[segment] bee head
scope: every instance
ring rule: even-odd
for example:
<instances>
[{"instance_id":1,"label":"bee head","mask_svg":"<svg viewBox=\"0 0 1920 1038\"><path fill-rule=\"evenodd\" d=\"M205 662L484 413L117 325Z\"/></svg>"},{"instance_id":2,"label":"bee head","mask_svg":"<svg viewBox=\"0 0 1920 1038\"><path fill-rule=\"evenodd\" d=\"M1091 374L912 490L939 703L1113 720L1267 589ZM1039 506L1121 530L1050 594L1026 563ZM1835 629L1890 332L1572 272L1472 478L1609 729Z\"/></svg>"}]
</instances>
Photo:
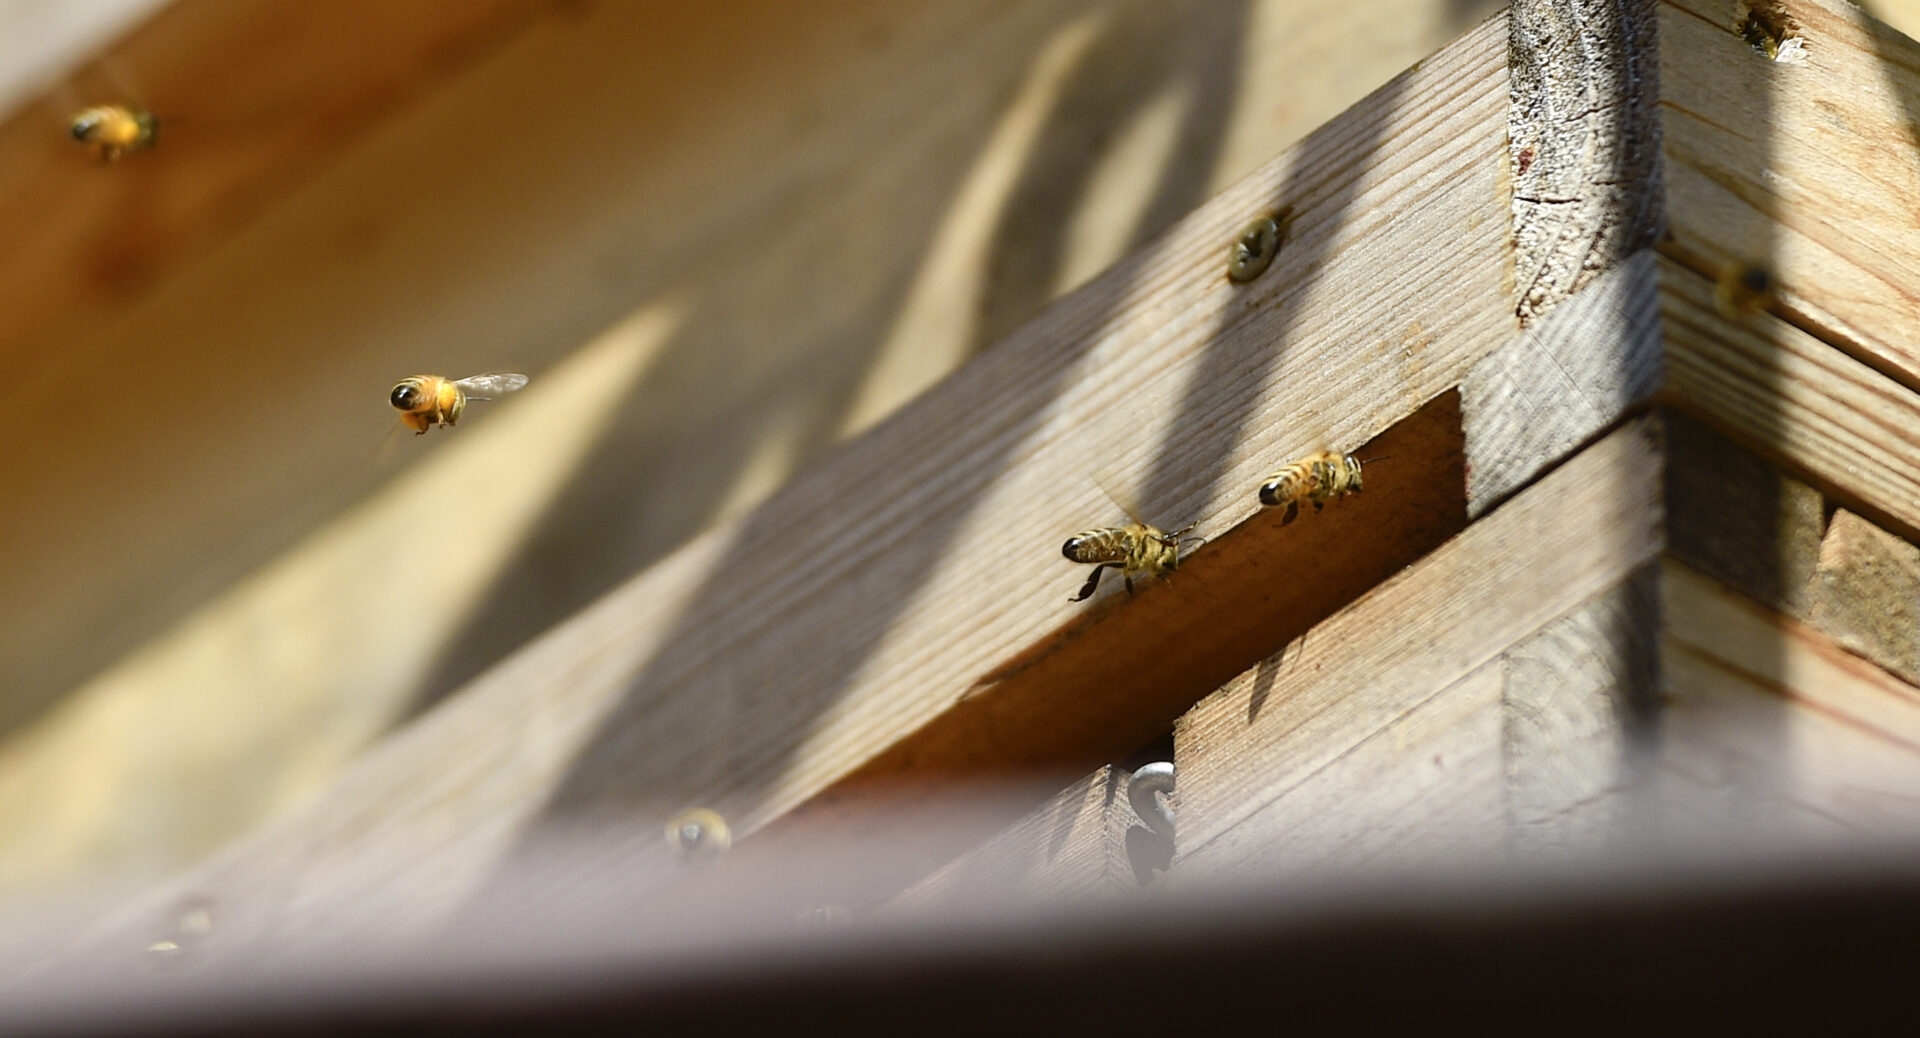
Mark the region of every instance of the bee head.
<instances>
[{"instance_id":1,"label":"bee head","mask_svg":"<svg viewBox=\"0 0 1920 1038\"><path fill-rule=\"evenodd\" d=\"M404 411L414 410L418 405L422 394L421 389L418 385L410 381L405 381L396 385L390 395L390 401L394 407Z\"/></svg>"},{"instance_id":2,"label":"bee head","mask_svg":"<svg viewBox=\"0 0 1920 1038\"><path fill-rule=\"evenodd\" d=\"M75 117L70 125L70 133L75 140L85 142L90 140L100 125L101 119L97 113L88 112Z\"/></svg>"}]
</instances>

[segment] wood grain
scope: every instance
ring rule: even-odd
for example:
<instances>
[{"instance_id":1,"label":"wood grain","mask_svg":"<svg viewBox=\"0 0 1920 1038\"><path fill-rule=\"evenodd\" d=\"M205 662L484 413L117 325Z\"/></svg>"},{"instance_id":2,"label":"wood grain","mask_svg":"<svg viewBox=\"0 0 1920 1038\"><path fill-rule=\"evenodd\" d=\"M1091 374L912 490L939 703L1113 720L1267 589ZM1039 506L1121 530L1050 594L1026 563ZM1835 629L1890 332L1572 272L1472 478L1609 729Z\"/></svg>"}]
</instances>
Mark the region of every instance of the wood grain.
<instances>
[{"instance_id":1,"label":"wood grain","mask_svg":"<svg viewBox=\"0 0 1920 1038\"><path fill-rule=\"evenodd\" d=\"M1658 652L1661 625L1659 565L1647 566L1584 606L1503 654L1501 738L1506 780L1507 843L1517 861L1572 861L1618 847L1634 835L1633 803L1622 792L1633 786L1658 733L1662 674Z\"/></svg>"},{"instance_id":2,"label":"wood grain","mask_svg":"<svg viewBox=\"0 0 1920 1038\"><path fill-rule=\"evenodd\" d=\"M1340 786L1376 785L1382 798L1409 803L1408 783L1423 791L1428 805L1490 802L1480 818L1505 825L1505 779L1500 760L1502 724L1499 659L1511 646L1613 588L1653 558L1660 546L1658 423L1639 418L1577 455L1430 555L1314 629L1278 657L1242 675L1184 716L1175 730L1182 810L1175 871L1207 873L1244 866L1285 867L1284 834L1249 820L1356 752L1373 764L1349 775ZM1416 767L1407 756L1387 750L1399 739L1438 739L1455 723L1481 733L1466 759L1483 762L1488 789L1475 792L1476 771L1468 770L1457 789L1445 765ZM1450 695L1473 696L1478 706L1446 705ZM1461 837L1469 846L1491 835L1481 827ZM1482 683L1462 683L1481 668L1489 668Z\"/></svg>"},{"instance_id":3,"label":"wood grain","mask_svg":"<svg viewBox=\"0 0 1920 1038\"><path fill-rule=\"evenodd\" d=\"M1920 548L1878 528L1843 508L1833 514L1820 548L1817 570L1810 593L1807 623L1833 638L1838 645L1873 662L1910 683L1920 684L1920 597Z\"/></svg>"},{"instance_id":4,"label":"wood grain","mask_svg":"<svg viewBox=\"0 0 1920 1038\"><path fill-rule=\"evenodd\" d=\"M1920 218L1911 203L1920 186L1920 44L1839 0L1791 0L1783 10L1804 48L1804 61L1770 61L1738 34L1746 6L1711 0L1664 0L1658 6L1662 140L1669 229L1677 245L1701 257L1702 272L1712 277L1726 264L1754 262L1771 266L1782 286L1780 310L1797 324L1911 387L1920 387L1920 356L1913 333L1920 321Z\"/></svg>"},{"instance_id":5,"label":"wood grain","mask_svg":"<svg viewBox=\"0 0 1920 1038\"><path fill-rule=\"evenodd\" d=\"M294 933L334 898L391 907L393 926L445 917L545 821L595 819L652 829L689 802L720 810L744 839L949 710L991 667L1088 613L1119 615L1156 597L1205 596L1207 583L1183 572L1130 602L1068 603L1078 570L1058 558L1060 540L1079 528L1121 518L1089 474L1108 470L1151 522L1196 521L1215 534L1255 515L1258 477L1321 444L1363 444L1440 394L1514 327L1502 276L1507 204L1498 169L1506 94L1503 26L1493 21L1429 59L1036 319L752 512L720 525L518 653L361 760L329 791L181 881L222 891L253 934ZM1293 235L1272 270L1244 289L1221 277L1222 246L1252 212L1292 205ZM1063 684L1052 696L1097 705L1102 689ZM622 865L642 887L656 871L645 854ZM389 863L371 886L363 868L334 869L342 861ZM1443 245L1468 259L1436 266L1425 257Z\"/></svg>"},{"instance_id":6,"label":"wood grain","mask_svg":"<svg viewBox=\"0 0 1920 1038\"><path fill-rule=\"evenodd\" d=\"M1630 409L1651 397L1664 381L1664 348L1658 316L1655 261L1651 251L1641 250L1600 275L1475 366L1462 381L1461 390L1467 467L1469 515L1477 518L1586 443L1608 430Z\"/></svg>"},{"instance_id":7,"label":"wood grain","mask_svg":"<svg viewBox=\"0 0 1920 1038\"><path fill-rule=\"evenodd\" d=\"M1909 536L1920 534L1920 396L1900 382L1769 313L1731 321L1715 309L1712 282L1662 258L1661 305L1670 398L1743 443L1838 500Z\"/></svg>"},{"instance_id":8,"label":"wood grain","mask_svg":"<svg viewBox=\"0 0 1920 1038\"><path fill-rule=\"evenodd\" d=\"M1661 75L1651 9L1638 2L1523 0L1510 7L1511 105L1509 119L1509 150L1513 179L1513 220L1519 316L1529 323L1629 255L1651 245L1660 231L1662 198L1660 132L1655 104Z\"/></svg>"}]
</instances>

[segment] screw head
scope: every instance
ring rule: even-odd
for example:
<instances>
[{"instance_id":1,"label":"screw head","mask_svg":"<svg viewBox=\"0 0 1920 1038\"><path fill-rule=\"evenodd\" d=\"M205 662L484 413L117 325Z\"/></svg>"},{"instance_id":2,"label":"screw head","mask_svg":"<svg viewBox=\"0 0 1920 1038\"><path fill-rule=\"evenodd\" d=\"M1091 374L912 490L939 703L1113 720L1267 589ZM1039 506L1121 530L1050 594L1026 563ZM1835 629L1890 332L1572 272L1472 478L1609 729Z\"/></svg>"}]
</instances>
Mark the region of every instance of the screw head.
<instances>
[{"instance_id":1,"label":"screw head","mask_svg":"<svg viewBox=\"0 0 1920 1038\"><path fill-rule=\"evenodd\" d=\"M1265 214L1245 225L1230 250L1227 273L1230 281L1243 283L1253 280L1267 269L1277 255L1282 242L1282 224L1279 214Z\"/></svg>"}]
</instances>

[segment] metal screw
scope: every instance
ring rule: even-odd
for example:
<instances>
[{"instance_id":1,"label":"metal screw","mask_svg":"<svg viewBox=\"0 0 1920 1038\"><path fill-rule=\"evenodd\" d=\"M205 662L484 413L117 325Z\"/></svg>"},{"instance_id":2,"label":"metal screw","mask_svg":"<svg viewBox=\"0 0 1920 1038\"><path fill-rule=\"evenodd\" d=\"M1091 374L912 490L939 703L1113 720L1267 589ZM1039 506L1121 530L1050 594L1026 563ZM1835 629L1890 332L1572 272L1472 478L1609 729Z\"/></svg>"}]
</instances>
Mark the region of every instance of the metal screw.
<instances>
[{"instance_id":1,"label":"metal screw","mask_svg":"<svg viewBox=\"0 0 1920 1038\"><path fill-rule=\"evenodd\" d=\"M1267 269L1277 255L1283 240L1282 214L1267 214L1254 219L1243 228L1230 251L1228 266L1229 281L1243 283L1253 280Z\"/></svg>"}]
</instances>

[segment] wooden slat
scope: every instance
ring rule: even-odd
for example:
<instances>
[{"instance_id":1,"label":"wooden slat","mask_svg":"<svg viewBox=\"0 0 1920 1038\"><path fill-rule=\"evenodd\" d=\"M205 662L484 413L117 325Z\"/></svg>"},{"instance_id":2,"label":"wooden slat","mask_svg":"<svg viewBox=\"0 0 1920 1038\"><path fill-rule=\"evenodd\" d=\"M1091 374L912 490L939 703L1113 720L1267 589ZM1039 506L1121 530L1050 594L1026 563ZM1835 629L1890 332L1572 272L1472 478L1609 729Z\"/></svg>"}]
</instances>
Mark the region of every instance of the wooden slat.
<instances>
[{"instance_id":1,"label":"wooden slat","mask_svg":"<svg viewBox=\"0 0 1920 1038\"><path fill-rule=\"evenodd\" d=\"M1845 648L1869 659L1910 683L1920 683L1920 574L1920 548L1881 530L1845 509L1834 512L1821 545L1816 576L1810 590L1808 622Z\"/></svg>"},{"instance_id":2,"label":"wooden slat","mask_svg":"<svg viewBox=\"0 0 1920 1038\"><path fill-rule=\"evenodd\" d=\"M1909 535L1920 533L1920 394L1813 336L1767 313L1731 321L1715 309L1712 283L1663 258L1661 281L1662 322L1668 349L1667 384L1674 399L1759 452L1790 465L1796 473L1834 497Z\"/></svg>"},{"instance_id":3,"label":"wooden slat","mask_svg":"<svg viewBox=\"0 0 1920 1038\"><path fill-rule=\"evenodd\" d=\"M1614 848L1637 821L1621 788L1631 785L1659 731L1660 668L1658 654L1660 566L1647 566L1609 591L1510 649L1503 657L1501 752L1505 770L1508 832L1505 841L1518 861L1533 863L1575 860ZM1452 837L1436 833L1432 842L1445 845Z\"/></svg>"},{"instance_id":4,"label":"wooden slat","mask_svg":"<svg viewBox=\"0 0 1920 1038\"><path fill-rule=\"evenodd\" d=\"M1661 720L1659 750L1645 795L1660 808L1657 831L1670 839L1803 846L1810 840L1890 839L1909 833L1920 818L1920 691L1839 650L1824 639L1679 564L1669 563L1662 574L1663 611L1668 621L1662 655L1668 701Z\"/></svg>"},{"instance_id":5,"label":"wooden slat","mask_svg":"<svg viewBox=\"0 0 1920 1038\"><path fill-rule=\"evenodd\" d=\"M1658 235L1663 186L1659 174L1659 127L1653 91L1658 82L1653 36L1655 22L1644 5L1593 0L1518 0L1511 12L1512 100L1509 117L1509 161L1513 176L1513 219L1518 315L1533 321L1629 255L1651 245Z\"/></svg>"},{"instance_id":6,"label":"wooden slat","mask_svg":"<svg viewBox=\"0 0 1920 1038\"><path fill-rule=\"evenodd\" d=\"M1128 800L1129 774L1109 764L1065 789L1045 804L972 851L952 861L883 905L882 912L927 911L935 906L998 905L1025 900L1036 902L1119 893L1140 888L1128 856L1129 830L1140 825Z\"/></svg>"},{"instance_id":7,"label":"wooden slat","mask_svg":"<svg viewBox=\"0 0 1920 1038\"><path fill-rule=\"evenodd\" d=\"M1663 351L1656 303L1654 254L1643 249L1600 276L1473 367L1461 385L1470 516L1480 516L1586 442L1612 427L1628 409L1650 398L1663 381Z\"/></svg>"},{"instance_id":8,"label":"wooden slat","mask_svg":"<svg viewBox=\"0 0 1920 1038\"><path fill-rule=\"evenodd\" d=\"M514 656L364 759L328 793L185 880L229 892L255 932L289 932L330 898L390 900L397 925L450 912L528 827L546 819L616 816L648 828L689 802L720 809L745 837L950 709L993 665L1070 623L1087 623L1086 639L1102 638L1102 618L1186 595L1205 601L1208 584L1185 573L1129 602L1068 603L1080 571L1057 558L1059 541L1081 527L1120 519L1090 475L1104 471L1158 523L1192 520L1216 534L1258 511L1252 492L1264 472L1319 445L1363 444L1448 388L1515 327L1502 275L1507 206L1499 165L1506 94L1504 26L1497 18L1430 58L1028 325L749 515L721 525ZM1223 249L1249 214L1292 205L1291 238L1272 270L1245 288L1223 278ZM375 890L329 869L342 856L389 863ZM1101 688L1064 684L1046 692L1062 701L1101 704ZM1151 639L1112 648L1144 655L1171 648ZM624 865L640 884L652 873L645 856ZM1435 249L1458 250L1461 262L1432 264Z\"/></svg>"},{"instance_id":9,"label":"wooden slat","mask_svg":"<svg viewBox=\"0 0 1920 1038\"><path fill-rule=\"evenodd\" d=\"M1396 786L1377 795L1409 804L1407 788L1422 790L1431 805L1492 802L1477 816L1480 823L1505 822L1504 783L1497 750L1501 736L1497 671L1483 684L1465 681L1525 637L1613 587L1652 559L1660 544L1658 424L1639 419L1589 448L1472 526L1441 549L1307 634L1276 660L1250 671L1198 705L1175 729L1182 811L1175 871L1208 874L1264 861L1264 867L1284 867L1289 811L1275 807L1273 828L1257 819L1271 806L1355 753L1376 761L1363 777ZM1492 791L1462 788L1444 765L1408 771L1407 759L1391 750L1403 719L1411 732L1427 726L1413 721L1414 711L1431 711L1438 739L1448 724L1464 723L1448 699L1479 696L1480 709L1456 708L1479 720L1484 745L1465 760L1483 762Z\"/></svg>"},{"instance_id":10,"label":"wooden slat","mask_svg":"<svg viewBox=\"0 0 1920 1038\"><path fill-rule=\"evenodd\" d=\"M1679 247L1698 256L1709 277L1728 263L1759 262L1772 266L1783 286L1781 313L1911 386L1920 386L1920 353L1913 333L1920 319L1920 220L1911 203L1920 192L1920 45L1840 0L1791 0L1780 7L1804 47L1802 61L1770 61L1741 37L1739 23L1750 7L1709 0L1664 0L1658 6L1662 138L1670 231Z\"/></svg>"}]
</instances>

